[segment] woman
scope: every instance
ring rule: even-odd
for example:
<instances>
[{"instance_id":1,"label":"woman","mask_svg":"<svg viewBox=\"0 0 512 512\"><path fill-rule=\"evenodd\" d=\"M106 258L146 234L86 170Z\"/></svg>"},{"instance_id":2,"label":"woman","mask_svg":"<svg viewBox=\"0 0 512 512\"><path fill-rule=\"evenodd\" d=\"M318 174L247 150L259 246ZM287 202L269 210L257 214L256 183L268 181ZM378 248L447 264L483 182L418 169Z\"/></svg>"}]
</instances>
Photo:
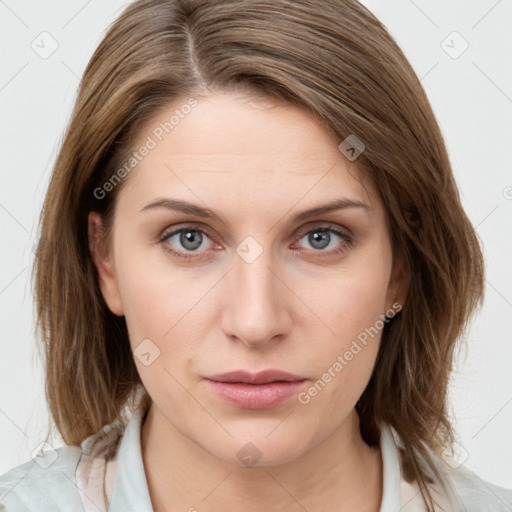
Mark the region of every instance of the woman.
<instances>
[{"instance_id":1,"label":"woman","mask_svg":"<svg viewBox=\"0 0 512 512\"><path fill-rule=\"evenodd\" d=\"M357 1L143 1L132 3L110 29L86 68L73 115L53 172L41 218L41 239L34 267L39 330L46 352L47 396L52 416L67 446L44 452L0 478L2 503L6 510L215 511L234 509L259 510L357 511L511 510L512 492L479 479L447 456L454 436L447 414L446 397L455 343L483 294L483 261L478 241L460 202L441 133L415 73L384 27Z\"/></svg>"}]
</instances>

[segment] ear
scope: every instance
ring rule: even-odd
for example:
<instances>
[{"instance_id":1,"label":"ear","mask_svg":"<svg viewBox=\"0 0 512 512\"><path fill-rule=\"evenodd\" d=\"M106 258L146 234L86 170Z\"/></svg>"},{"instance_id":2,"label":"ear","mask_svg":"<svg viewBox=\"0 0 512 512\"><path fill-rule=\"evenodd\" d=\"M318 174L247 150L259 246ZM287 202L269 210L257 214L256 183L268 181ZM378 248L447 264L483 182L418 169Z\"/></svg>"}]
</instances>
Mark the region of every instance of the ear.
<instances>
[{"instance_id":1,"label":"ear","mask_svg":"<svg viewBox=\"0 0 512 512\"><path fill-rule=\"evenodd\" d=\"M119 316L123 316L124 312L114 270L112 255L108 253L108 250L104 236L102 217L98 212L90 211L88 217L88 229L89 247L93 260L98 271L99 285L104 299L111 312Z\"/></svg>"},{"instance_id":2,"label":"ear","mask_svg":"<svg viewBox=\"0 0 512 512\"><path fill-rule=\"evenodd\" d=\"M399 256L394 258L393 265L390 277L386 299L386 304L387 310L392 309L394 304L398 303L401 309L405 302L408 294L411 272L408 264L404 256Z\"/></svg>"}]
</instances>

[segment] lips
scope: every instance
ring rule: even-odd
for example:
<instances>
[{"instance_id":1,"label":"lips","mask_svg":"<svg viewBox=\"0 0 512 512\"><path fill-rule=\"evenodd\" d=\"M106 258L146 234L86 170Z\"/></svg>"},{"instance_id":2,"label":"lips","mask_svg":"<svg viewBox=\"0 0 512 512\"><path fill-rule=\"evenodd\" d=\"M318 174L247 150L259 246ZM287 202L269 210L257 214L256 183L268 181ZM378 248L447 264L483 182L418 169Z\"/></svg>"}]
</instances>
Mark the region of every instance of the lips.
<instances>
[{"instance_id":1,"label":"lips","mask_svg":"<svg viewBox=\"0 0 512 512\"><path fill-rule=\"evenodd\" d=\"M275 407L286 401L299 391L307 379L290 373L271 369L254 374L243 370L239 370L206 377L205 381L209 388L231 405L245 409L267 409Z\"/></svg>"},{"instance_id":2,"label":"lips","mask_svg":"<svg viewBox=\"0 0 512 512\"><path fill-rule=\"evenodd\" d=\"M233 371L208 377L207 379L218 382L234 383L233 382L252 384L264 384L279 381L290 382L302 380L305 380L305 377L301 377L284 371L269 369L256 373L240 370Z\"/></svg>"}]
</instances>

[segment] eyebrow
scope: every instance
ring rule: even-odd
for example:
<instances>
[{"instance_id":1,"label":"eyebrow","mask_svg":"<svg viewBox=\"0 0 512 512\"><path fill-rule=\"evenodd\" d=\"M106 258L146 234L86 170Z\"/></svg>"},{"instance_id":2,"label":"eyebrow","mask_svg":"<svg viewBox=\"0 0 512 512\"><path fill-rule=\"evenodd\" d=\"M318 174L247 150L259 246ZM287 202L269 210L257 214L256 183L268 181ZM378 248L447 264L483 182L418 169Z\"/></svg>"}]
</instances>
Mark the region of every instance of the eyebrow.
<instances>
[{"instance_id":1,"label":"eyebrow","mask_svg":"<svg viewBox=\"0 0 512 512\"><path fill-rule=\"evenodd\" d=\"M143 207L139 213L146 212L158 208L164 208L201 217L223 222L219 215L210 209L191 203L181 200L170 198L158 198ZM295 223L317 215L328 213L334 211L350 208L360 208L370 214L372 208L364 202L355 199L341 198L332 201L326 204L313 207L294 215L291 220Z\"/></svg>"}]
</instances>

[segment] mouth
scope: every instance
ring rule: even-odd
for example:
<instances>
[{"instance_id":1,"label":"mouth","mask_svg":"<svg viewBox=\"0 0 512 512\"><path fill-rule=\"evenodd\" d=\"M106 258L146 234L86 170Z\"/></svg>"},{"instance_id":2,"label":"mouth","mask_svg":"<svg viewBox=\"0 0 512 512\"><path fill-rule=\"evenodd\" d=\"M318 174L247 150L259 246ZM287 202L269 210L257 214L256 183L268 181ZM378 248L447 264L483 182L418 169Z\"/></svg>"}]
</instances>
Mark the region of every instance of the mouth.
<instances>
[{"instance_id":1,"label":"mouth","mask_svg":"<svg viewBox=\"0 0 512 512\"><path fill-rule=\"evenodd\" d=\"M265 384L278 381L283 382L292 382L306 379L305 377L301 377L290 373L274 369L269 369L257 373L253 373L243 370L236 370L221 374L213 375L205 378L214 381L219 382L234 383L232 382L251 384Z\"/></svg>"},{"instance_id":2,"label":"mouth","mask_svg":"<svg viewBox=\"0 0 512 512\"><path fill-rule=\"evenodd\" d=\"M268 409L278 406L296 394L308 379L283 371L270 369L255 374L244 370L239 370L205 377L206 382L211 390L233 406L245 409Z\"/></svg>"}]
</instances>

